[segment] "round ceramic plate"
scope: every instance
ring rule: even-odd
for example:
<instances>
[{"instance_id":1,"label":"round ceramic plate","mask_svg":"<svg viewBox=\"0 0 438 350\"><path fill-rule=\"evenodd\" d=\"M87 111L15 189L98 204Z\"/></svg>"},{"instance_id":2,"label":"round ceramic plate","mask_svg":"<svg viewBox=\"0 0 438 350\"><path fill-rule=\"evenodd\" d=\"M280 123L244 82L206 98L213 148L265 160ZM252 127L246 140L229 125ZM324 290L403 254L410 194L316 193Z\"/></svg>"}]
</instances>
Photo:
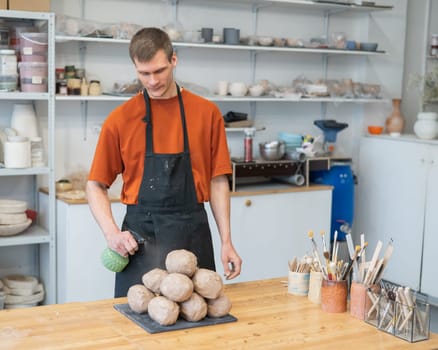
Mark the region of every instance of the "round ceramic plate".
<instances>
[{"instance_id":1,"label":"round ceramic plate","mask_svg":"<svg viewBox=\"0 0 438 350\"><path fill-rule=\"evenodd\" d=\"M27 207L27 203L24 201L5 199L0 199L0 213L8 214L13 213L22 213L26 211Z\"/></svg>"},{"instance_id":2,"label":"round ceramic plate","mask_svg":"<svg viewBox=\"0 0 438 350\"><path fill-rule=\"evenodd\" d=\"M0 225L0 236L10 236L18 234L22 232L28 228L31 225L32 221L31 219L27 219L27 221L23 223L19 224L7 225Z\"/></svg>"}]
</instances>

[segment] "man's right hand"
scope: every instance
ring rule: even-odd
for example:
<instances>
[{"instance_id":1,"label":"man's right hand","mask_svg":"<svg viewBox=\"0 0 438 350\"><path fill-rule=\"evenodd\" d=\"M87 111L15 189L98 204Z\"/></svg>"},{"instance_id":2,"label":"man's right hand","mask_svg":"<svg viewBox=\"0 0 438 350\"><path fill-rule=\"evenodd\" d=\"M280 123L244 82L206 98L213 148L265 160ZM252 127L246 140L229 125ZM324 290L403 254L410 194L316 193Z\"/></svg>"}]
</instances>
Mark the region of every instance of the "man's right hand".
<instances>
[{"instance_id":1,"label":"man's right hand","mask_svg":"<svg viewBox=\"0 0 438 350\"><path fill-rule=\"evenodd\" d=\"M108 247L125 257L129 255L134 255L138 249L138 245L135 239L129 231L120 231L107 237Z\"/></svg>"}]
</instances>

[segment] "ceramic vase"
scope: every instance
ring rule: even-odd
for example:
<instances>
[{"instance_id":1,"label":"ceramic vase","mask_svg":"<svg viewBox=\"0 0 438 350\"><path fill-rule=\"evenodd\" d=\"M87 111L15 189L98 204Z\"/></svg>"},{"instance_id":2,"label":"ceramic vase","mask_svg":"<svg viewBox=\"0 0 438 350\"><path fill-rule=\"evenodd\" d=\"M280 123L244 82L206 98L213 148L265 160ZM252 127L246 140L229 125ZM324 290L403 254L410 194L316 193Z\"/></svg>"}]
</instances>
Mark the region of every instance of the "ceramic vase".
<instances>
[{"instance_id":1,"label":"ceramic vase","mask_svg":"<svg viewBox=\"0 0 438 350\"><path fill-rule=\"evenodd\" d=\"M396 133L402 133L404 127L405 121L400 109L401 99L393 99L392 102L392 106L393 108L391 113L387 118L385 124L386 129L387 133L391 134Z\"/></svg>"},{"instance_id":2,"label":"ceramic vase","mask_svg":"<svg viewBox=\"0 0 438 350\"><path fill-rule=\"evenodd\" d=\"M26 137L30 139L38 137L37 122L36 115L32 104L28 103L18 103L14 104L11 118L11 128L15 129L19 136Z\"/></svg>"},{"instance_id":3,"label":"ceramic vase","mask_svg":"<svg viewBox=\"0 0 438 350\"><path fill-rule=\"evenodd\" d=\"M431 112L420 112L417 116L417 120L414 125L414 131L417 137L421 139L426 139L428 140L436 138L438 135L438 123L437 119L438 117L437 113Z\"/></svg>"}]
</instances>

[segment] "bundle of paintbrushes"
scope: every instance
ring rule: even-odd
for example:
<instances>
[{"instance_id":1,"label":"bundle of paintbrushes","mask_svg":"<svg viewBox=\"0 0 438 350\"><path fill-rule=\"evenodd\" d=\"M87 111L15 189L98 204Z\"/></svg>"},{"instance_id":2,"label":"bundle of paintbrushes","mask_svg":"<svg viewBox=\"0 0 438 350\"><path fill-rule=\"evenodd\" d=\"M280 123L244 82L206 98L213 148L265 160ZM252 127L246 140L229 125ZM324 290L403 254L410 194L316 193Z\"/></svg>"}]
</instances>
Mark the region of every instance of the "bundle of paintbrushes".
<instances>
[{"instance_id":1,"label":"bundle of paintbrushes","mask_svg":"<svg viewBox=\"0 0 438 350\"><path fill-rule=\"evenodd\" d=\"M361 242L359 247L364 252L354 259L355 252L351 235L347 233L346 238L349 254L351 259L354 260L352 265L353 269L353 281L367 285L377 284L381 281L384 272L391 257L393 252L393 243L391 239L388 244L383 257L379 258L383 245L382 241L378 241L370 261L367 261L364 249L368 244L365 240L364 234L361 234L360 239Z\"/></svg>"},{"instance_id":2,"label":"bundle of paintbrushes","mask_svg":"<svg viewBox=\"0 0 438 350\"><path fill-rule=\"evenodd\" d=\"M312 244L314 258L323 274L324 279L329 280L345 280L355 263L365 251L366 243L363 247L359 246L356 247L348 262L344 262L343 260L338 260L338 256L339 242L337 242L337 231L335 231L332 252L330 253L325 237L325 232L321 231L321 237L323 249L323 259L320 258L317 244L315 240L313 231L309 231L308 234Z\"/></svg>"},{"instance_id":3,"label":"bundle of paintbrushes","mask_svg":"<svg viewBox=\"0 0 438 350\"><path fill-rule=\"evenodd\" d=\"M310 273L311 270L315 270L316 267L314 263L314 259L310 256L305 255L301 260L298 260L297 257L294 257L293 260L288 262L290 271L292 272L309 273Z\"/></svg>"}]
</instances>

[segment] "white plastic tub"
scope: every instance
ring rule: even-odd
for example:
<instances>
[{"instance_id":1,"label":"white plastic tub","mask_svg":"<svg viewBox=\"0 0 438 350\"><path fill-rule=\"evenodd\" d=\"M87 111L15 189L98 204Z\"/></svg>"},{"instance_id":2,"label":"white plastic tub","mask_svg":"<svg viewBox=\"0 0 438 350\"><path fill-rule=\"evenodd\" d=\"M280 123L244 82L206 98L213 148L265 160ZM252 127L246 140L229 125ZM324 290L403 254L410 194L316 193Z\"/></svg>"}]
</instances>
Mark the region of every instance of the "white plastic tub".
<instances>
[{"instance_id":1,"label":"white plastic tub","mask_svg":"<svg viewBox=\"0 0 438 350\"><path fill-rule=\"evenodd\" d=\"M21 89L22 92L47 92L48 82L47 84L48 72L48 64L44 62L21 62L18 64L19 68Z\"/></svg>"},{"instance_id":2,"label":"white plastic tub","mask_svg":"<svg viewBox=\"0 0 438 350\"><path fill-rule=\"evenodd\" d=\"M48 33L43 33L24 32L19 34L20 38L19 42L20 44L21 62L47 62L48 48Z\"/></svg>"}]
</instances>

